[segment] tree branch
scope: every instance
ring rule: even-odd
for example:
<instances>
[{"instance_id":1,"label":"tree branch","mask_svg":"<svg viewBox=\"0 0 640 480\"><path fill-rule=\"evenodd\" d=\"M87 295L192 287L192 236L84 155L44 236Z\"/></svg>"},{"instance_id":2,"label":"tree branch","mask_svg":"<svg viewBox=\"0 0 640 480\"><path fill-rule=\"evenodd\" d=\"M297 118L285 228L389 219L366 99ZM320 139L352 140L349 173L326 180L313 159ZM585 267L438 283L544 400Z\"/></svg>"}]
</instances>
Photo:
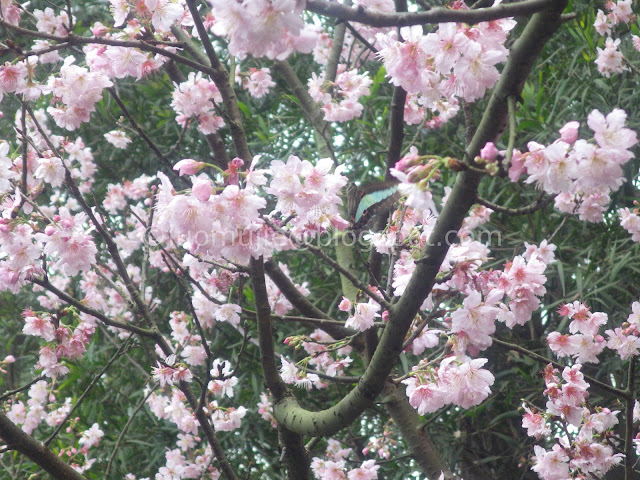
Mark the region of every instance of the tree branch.
<instances>
[{"instance_id":1,"label":"tree branch","mask_svg":"<svg viewBox=\"0 0 640 480\"><path fill-rule=\"evenodd\" d=\"M39 466L57 480L88 480L84 476L80 474L49 449L29 435L24 432L7 417L4 413L0 411L0 436L7 445L10 450L14 450L27 457Z\"/></svg>"},{"instance_id":2,"label":"tree branch","mask_svg":"<svg viewBox=\"0 0 640 480\"><path fill-rule=\"evenodd\" d=\"M265 280L264 263L262 258L258 259L251 258L251 279L255 301L261 364L266 384L275 399L293 395L281 377L276 364L271 321L271 314ZM283 454L288 473L288 477L292 480L311 480L310 460L309 455L304 446L301 435L288 430L284 425L279 424L278 429L279 437L284 450Z\"/></svg>"},{"instance_id":3,"label":"tree branch","mask_svg":"<svg viewBox=\"0 0 640 480\"><path fill-rule=\"evenodd\" d=\"M441 264L448 250L447 235L452 231L458 231L469 209L475 201L477 188L481 178L480 174L469 170L459 173L448 201L444 207L428 241L422 252L423 261L419 262L402 296L391 310L388 324L384 331L371 361L356 387L332 407L318 412L311 412L300 407L295 398L285 397L274 404L274 414L277 420L291 430L308 435L331 435L356 419L364 410L370 406L383 388L402 348L404 337L422 303L431 291ZM490 100L486 111L475 135L466 152L467 159L475 157L486 142L495 137L506 118L507 109L506 98L510 95L520 92L538 54L545 43L560 25L559 17L567 1L558 1L547 11L534 15L512 48L511 54Z\"/></svg>"},{"instance_id":4,"label":"tree branch","mask_svg":"<svg viewBox=\"0 0 640 480\"><path fill-rule=\"evenodd\" d=\"M411 13L387 13L368 10L361 6L354 8L325 0L307 0L306 9L312 12L340 19L346 21L352 21L376 27L407 26L413 25L442 23L449 22L457 22L471 24L519 15L529 15L543 10L548 7L552 7L556 0L528 0L516 3L502 4L494 7L471 10L457 10L445 8L433 8L425 12Z\"/></svg>"}]
</instances>

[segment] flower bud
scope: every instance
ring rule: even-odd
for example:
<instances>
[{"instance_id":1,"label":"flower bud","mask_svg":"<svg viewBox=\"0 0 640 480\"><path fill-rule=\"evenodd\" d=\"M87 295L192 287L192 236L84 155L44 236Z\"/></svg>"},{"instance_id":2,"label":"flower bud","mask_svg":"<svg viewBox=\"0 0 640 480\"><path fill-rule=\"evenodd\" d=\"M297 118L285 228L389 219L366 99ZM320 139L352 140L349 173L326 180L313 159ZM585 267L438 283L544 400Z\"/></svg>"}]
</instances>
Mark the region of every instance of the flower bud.
<instances>
[{"instance_id":1,"label":"flower bud","mask_svg":"<svg viewBox=\"0 0 640 480\"><path fill-rule=\"evenodd\" d=\"M561 135L561 140L571 145L577 140L578 136L579 122L575 121L571 121L562 127L559 132Z\"/></svg>"},{"instance_id":2,"label":"flower bud","mask_svg":"<svg viewBox=\"0 0 640 480\"><path fill-rule=\"evenodd\" d=\"M485 146L480 150L480 157L484 160L488 162L492 162L496 159L499 152L493 142L487 142Z\"/></svg>"},{"instance_id":3,"label":"flower bud","mask_svg":"<svg viewBox=\"0 0 640 480\"><path fill-rule=\"evenodd\" d=\"M183 159L178 162L174 165L173 169L179 171L179 176L188 175L193 175L198 173L205 166L205 162L198 162L192 159Z\"/></svg>"}]
</instances>

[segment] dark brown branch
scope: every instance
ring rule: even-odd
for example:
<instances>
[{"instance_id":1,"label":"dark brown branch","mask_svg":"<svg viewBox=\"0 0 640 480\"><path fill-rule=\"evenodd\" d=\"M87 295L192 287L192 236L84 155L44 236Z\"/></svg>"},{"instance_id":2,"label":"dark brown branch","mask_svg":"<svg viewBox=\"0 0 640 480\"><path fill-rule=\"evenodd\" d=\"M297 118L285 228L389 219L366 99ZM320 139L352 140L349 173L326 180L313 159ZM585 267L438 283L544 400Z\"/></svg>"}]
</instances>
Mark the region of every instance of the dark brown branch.
<instances>
[{"instance_id":1,"label":"dark brown branch","mask_svg":"<svg viewBox=\"0 0 640 480\"><path fill-rule=\"evenodd\" d=\"M112 320L100 312L87 306L81 302L55 287L47 279L33 278L32 277L31 282L40 286L52 293L65 302L83 312L94 317L106 325L134 333L144 337L155 338L156 334L151 330L145 329L134 325Z\"/></svg>"},{"instance_id":2,"label":"dark brown branch","mask_svg":"<svg viewBox=\"0 0 640 480\"><path fill-rule=\"evenodd\" d=\"M198 400L195 396L189 384L185 382L180 382L179 387L184 394L200 425L215 456L219 463L220 469L227 480L239 480L235 473L225 454L224 450L217 437L207 414L203 409L198 409Z\"/></svg>"},{"instance_id":3,"label":"dark brown branch","mask_svg":"<svg viewBox=\"0 0 640 480\"><path fill-rule=\"evenodd\" d=\"M264 263L265 271L281 292L294 307L306 317L336 321L318 308L302 295L291 281L272 259ZM337 341L353 334L354 331L338 325L328 323L321 327Z\"/></svg>"},{"instance_id":4,"label":"dark brown branch","mask_svg":"<svg viewBox=\"0 0 640 480\"><path fill-rule=\"evenodd\" d=\"M338 3L325 0L307 0L306 9L315 13L338 18L345 21L352 21L376 27L406 26L413 25L453 22L472 24L520 15L529 15L541 11L554 4L556 0L527 0L522 2L503 4L494 7L471 10L457 10L445 8L433 8L425 12L411 13L388 13L372 11L361 6L356 8L349 7Z\"/></svg>"},{"instance_id":5,"label":"dark brown branch","mask_svg":"<svg viewBox=\"0 0 640 480\"><path fill-rule=\"evenodd\" d=\"M256 316L258 328L258 336L261 355L261 362L266 384L274 398L281 398L286 395L290 394L289 389L280 376L275 359L275 352L273 346L273 341L271 319L271 314L265 280L264 265L262 258L257 260L252 258L251 263L251 279L255 301Z\"/></svg>"},{"instance_id":6,"label":"dark brown branch","mask_svg":"<svg viewBox=\"0 0 640 480\"><path fill-rule=\"evenodd\" d=\"M138 48L145 51L149 51L174 60L177 62L191 67L198 71L209 74L216 73L211 67L198 63L166 49L159 47L155 45L163 45L184 48L184 44L169 42L155 42L127 40L119 40L96 37L83 37L70 33L65 36L52 35L19 27L0 20L0 25L21 35L32 37L45 39L67 44L71 46L77 45L94 44L110 45L114 46Z\"/></svg>"},{"instance_id":7,"label":"dark brown branch","mask_svg":"<svg viewBox=\"0 0 640 480\"><path fill-rule=\"evenodd\" d=\"M114 87L109 87L107 90L118 106L122 113L132 126L137 133L161 162L168 168L169 172L173 172L173 164L151 139L137 122L117 93ZM190 183L189 181L184 178L180 180Z\"/></svg>"},{"instance_id":8,"label":"dark brown branch","mask_svg":"<svg viewBox=\"0 0 640 480\"><path fill-rule=\"evenodd\" d=\"M251 271L250 275L255 301L256 315L260 353L260 360L266 384L273 396L277 399L293 395L281 377L276 363L276 359L271 322L271 312L265 280L264 263L262 258L258 259L251 258ZM301 435L288 430L285 426L279 424L278 429L280 442L284 450L283 455L290 479L311 480L310 457L304 446Z\"/></svg>"},{"instance_id":9,"label":"dark brown branch","mask_svg":"<svg viewBox=\"0 0 640 480\"><path fill-rule=\"evenodd\" d=\"M378 50L359 33L350 23L346 22L345 22L348 30L353 36L355 38L359 41L368 49L375 54L377 54Z\"/></svg>"},{"instance_id":10,"label":"dark brown branch","mask_svg":"<svg viewBox=\"0 0 640 480\"><path fill-rule=\"evenodd\" d=\"M5 414L0 411L0 436L6 444L8 449L16 451L30 459L57 480L88 480L84 476L80 474L49 449L29 435L22 431L19 427L9 420Z\"/></svg>"},{"instance_id":11,"label":"dark brown branch","mask_svg":"<svg viewBox=\"0 0 640 480\"><path fill-rule=\"evenodd\" d=\"M325 254L323 250L315 246L297 239L290 233L278 227L265 217L263 219L267 225L279 233L284 235L294 243L308 250L328 265L332 267L351 282L351 284L360 290L383 307L384 308L389 309L390 305L387 300L374 292L366 285L365 285L350 271L344 268L337 262Z\"/></svg>"},{"instance_id":12,"label":"dark brown branch","mask_svg":"<svg viewBox=\"0 0 640 480\"><path fill-rule=\"evenodd\" d=\"M6 392L0 396L0 402L3 402L10 397L16 394L26 390L39 381L45 378L42 374L24 385L15 389Z\"/></svg>"},{"instance_id":13,"label":"dark brown branch","mask_svg":"<svg viewBox=\"0 0 640 480\"><path fill-rule=\"evenodd\" d=\"M407 94L405 90L400 87L394 87L392 99L390 107L390 115L389 132L387 156L387 169L385 177L389 181L392 177L390 174L390 169L393 168L400 158L404 136L404 110Z\"/></svg>"}]
</instances>

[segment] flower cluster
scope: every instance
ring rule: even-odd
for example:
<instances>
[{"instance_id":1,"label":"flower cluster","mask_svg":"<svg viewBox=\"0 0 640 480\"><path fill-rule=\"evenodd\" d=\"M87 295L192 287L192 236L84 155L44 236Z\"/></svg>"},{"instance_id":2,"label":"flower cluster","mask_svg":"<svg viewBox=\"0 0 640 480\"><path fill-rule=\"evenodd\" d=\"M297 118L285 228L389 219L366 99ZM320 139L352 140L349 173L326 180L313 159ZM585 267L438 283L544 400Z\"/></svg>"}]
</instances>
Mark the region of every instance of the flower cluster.
<instances>
[{"instance_id":1,"label":"flower cluster","mask_svg":"<svg viewBox=\"0 0 640 480\"><path fill-rule=\"evenodd\" d=\"M224 126L224 121L221 116L216 115L216 105L222 104L222 97L218 89L212 81L205 79L201 73L191 72L186 81L177 85L173 93L173 99L171 105L178 115L176 120L180 125L184 126L191 117L196 117L199 125L199 129L202 133L207 134L214 133Z\"/></svg>"},{"instance_id":2,"label":"flower cluster","mask_svg":"<svg viewBox=\"0 0 640 480\"><path fill-rule=\"evenodd\" d=\"M515 182L523 172L527 175L526 183L535 183L550 194L556 194L555 205L562 212L578 214L581 220L596 222L602 221L604 212L609 202L609 193L618 189L624 181L622 167L634 156L629 149L637 143L637 136L635 132L625 127L627 114L623 110L615 109L605 117L598 109L593 111L588 115L587 124L594 133L592 140L578 139L579 122L570 122L560 130L561 137L548 147L534 142L528 144L529 151L523 154L515 153L508 175Z\"/></svg>"},{"instance_id":3,"label":"flower cluster","mask_svg":"<svg viewBox=\"0 0 640 480\"><path fill-rule=\"evenodd\" d=\"M343 448L339 442L333 439L329 439L324 459L317 457L312 458L311 468L315 476L319 480L377 480L379 465L375 465L375 460L366 460L358 467L353 469L347 468L347 460L352 452L352 448Z\"/></svg>"},{"instance_id":4,"label":"flower cluster","mask_svg":"<svg viewBox=\"0 0 640 480\"><path fill-rule=\"evenodd\" d=\"M342 64L338 66L338 72L334 83L326 81L324 72L318 76L314 73L308 82L309 92L313 100L321 104L325 120L330 121L343 122L361 116L364 106L358 101L360 97L369 95L372 82L367 72L358 75L357 70L346 70L346 66Z\"/></svg>"},{"instance_id":5,"label":"flower cluster","mask_svg":"<svg viewBox=\"0 0 640 480\"><path fill-rule=\"evenodd\" d=\"M302 235L312 234L326 230L331 226L343 229L349 224L339 215L339 207L343 203L339 196L340 190L347 184L347 179L342 173L343 167L334 168L333 160L327 158L321 159L314 165L309 162L292 155L285 162L278 160L272 161L269 172L272 179L265 191L278 199L273 212L279 212L284 216L293 217L289 223L293 232Z\"/></svg>"},{"instance_id":6,"label":"flower cluster","mask_svg":"<svg viewBox=\"0 0 640 480\"><path fill-rule=\"evenodd\" d=\"M47 111L59 126L68 130L73 131L82 124L90 120L90 114L95 111L95 105L102 97L103 89L110 87L114 84L103 74L99 72L91 72L87 69L74 64L75 60L74 56L67 56L60 70L60 77L49 77L48 87L56 100L56 105L48 107Z\"/></svg>"},{"instance_id":7,"label":"flower cluster","mask_svg":"<svg viewBox=\"0 0 640 480\"><path fill-rule=\"evenodd\" d=\"M624 64L625 59L622 53L618 49L621 43L621 39L613 39L611 36L614 29L621 24L627 24L635 21L636 16L632 11L632 0L614 0L606 2L605 6L608 12L598 10L594 26L599 35L607 35L604 48L597 48L597 57L595 62L600 73L607 78L612 74L619 73L629 69ZM631 35L633 44L636 50L640 50L640 38L635 35Z\"/></svg>"},{"instance_id":8,"label":"flower cluster","mask_svg":"<svg viewBox=\"0 0 640 480\"><path fill-rule=\"evenodd\" d=\"M409 154L400 159L390 171L391 174L401 182L399 186L400 192L407 197L405 204L418 210L430 210L433 214L436 211L429 186L430 183L439 178L439 169L443 164L442 160L438 158L419 155L416 147L412 146L410 149Z\"/></svg>"},{"instance_id":9,"label":"flower cluster","mask_svg":"<svg viewBox=\"0 0 640 480\"><path fill-rule=\"evenodd\" d=\"M283 60L295 51L303 53L311 53L316 41L316 34L315 30L305 25L301 17L302 9L302 3L294 0L244 0L240 1L210 0L213 18L211 28L214 34L228 38L229 43L228 48L231 54L241 58L251 55L256 58L265 56L271 59Z\"/></svg>"},{"instance_id":10,"label":"flower cluster","mask_svg":"<svg viewBox=\"0 0 640 480\"><path fill-rule=\"evenodd\" d=\"M624 455L614 453L611 429L618 423L617 414L620 412L602 408L592 412L586 405L589 384L584 380L580 364L565 368L559 378L559 371L550 364L544 370L546 388L545 393L548 397L545 412L538 412L526 407L522 424L527 430L528 435L537 438L548 437L553 431L556 442L550 450L537 445L533 448L535 453L533 470L544 480L563 480L567 478L585 478L592 476L600 478L613 466L621 462ZM550 428L555 421L565 426L563 429ZM570 431L568 424L574 427Z\"/></svg>"},{"instance_id":11,"label":"flower cluster","mask_svg":"<svg viewBox=\"0 0 640 480\"><path fill-rule=\"evenodd\" d=\"M628 208L618 209L618 214L620 218L620 224L626 231L632 235L632 240L636 242L640 242L640 216L638 210L634 210L632 211Z\"/></svg>"},{"instance_id":12,"label":"flower cluster","mask_svg":"<svg viewBox=\"0 0 640 480\"><path fill-rule=\"evenodd\" d=\"M176 194L168 177L159 173L162 184L159 190L157 204L158 220L153 231L157 239L164 240L169 235L190 252L200 255L206 255L216 260L221 260L226 263L226 259L247 265L251 256L270 255L272 248L258 211L266 206L265 199L257 195L252 187L241 188L237 185L227 185L220 194L214 195L213 185L209 179L203 177L201 186L195 186L189 194Z\"/></svg>"},{"instance_id":13,"label":"flower cluster","mask_svg":"<svg viewBox=\"0 0 640 480\"><path fill-rule=\"evenodd\" d=\"M114 20L114 26L118 27L124 24L129 14L133 13L136 18L152 25L155 30L165 32L170 31L170 27L178 20L182 19L185 13L183 3L179 0L144 0L139 2L135 2L128 0L110 0L111 10Z\"/></svg>"},{"instance_id":14,"label":"flower cluster","mask_svg":"<svg viewBox=\"0 0 640 480\"><path fill-rule=\"evenodd\" d=\"M166 57L162 55L144 51L140 49L115 45L88 44L83 47L86 62L92 72L101 73L110 78L124 78L130 76L139 80L155 71L166 62ZM131 21L120 31L111 32L99 23L93 25L92 30L95 36L106 40L127 41L138 38L144 34L144 27L137 21Z\"/></svg>"},{"instance_id":15,"label":"flower cluster","mask_svg":"<svg viewBox=\"0 0 640 480\"><path fill-rule=\"evenodd\" d=\"M466 409L483 402L491 392L490 387L494 382L494 377L489 370L482 368L489 360L482 358L472 359L468 357L452 355L442 360L438 367L422 366L422 362L413 367L411 376L401 382L407 385L406 393L412 406L422 415L434 412L448 404L453 404Z\"/></svg>"},{"instance_id":16,"label":"flower cluster","mask_svg":"<svg viewBox=\"0 0 640 480\"><path fill-rule=\"evenodd\" d=\"M352 363L352 359L349 355L353 349L349 345L342 346L328 334L320 329L317 329L309 335L308 341L301 342L301 345L310 357L308 364L332 377L343 374L344 370Z\"/></svg>"},{"instance_id":17,"label":"flower cluster","mask_svg":"<svg viewBox=\"0 0 640 480\"><path fill-rule=\"evenodd\" d=\"M269 68L261 68L259 69L251 67L247 73L237 75L237 81L241 83L243 88L248 91L253 98L261 98L269 93L270 89L276 85L271 76Z\"/></svg>"},{"instance_id":18,"label":"flower cluster","mask_svg":"<svg viewBox=\"0 0 640 480\"><path fill-rule=\"evenodd\" d=\"M608 317L605 313L599 312L592 313L587 306L576 301L571 304L562 305L557 312L570 319L569 330L570 334L562 334L556 331L550 333L547 338L548 345L558 357L572 356L579 363L599 363L598 355L607 347L611 350L615 350L622 360L626 360L633 356L637 356L640 352L640 302L633 302L632 311L627 320L622 326L604 331L608 340L599 334L599 328L608 322Z\"/></svg>"},{"instance_id":19,"label":"flower cluster","mask_svg":"<svg viewBox=\"0 0 640 480\"><path fill-rule=\"evenodd\" d=\"M370 298L366 303L364 302L357 303L352 306L350 301L344 297L340 304L339 309L347 312L353 310L353 314L349 316L349 317L345 323L345 327L354 329L360 331L364 331L372 327L373 327L375 319L381 316L379 312L381 308L379 304ZM377 289L373 288L373 289L377 294Z\"/></svg>"},{"instance_id":20,"label":"flower cluster","mask_svg":"<svg viewBox=\"0 0 640 480\"><path fill-rule=\"evenodd\" d=\"M382 47L379 52L392 83L403 88L410 94L419 94L422 98L422 104L427 107L441 99L448 100L454 95L468 102L472 102L482 97L488 88L492 87L500 75L495 66L507 59L507 50L504 46L509 31L516 25L512 19L503 19L490 22L482 22L474 26L450 23L440 24L435 32L423 34L422 26L404 27L400 29L401 40L395 31L384 34L378 34L377 38ZM462 2L456 2L457 8L466 8Z\"/></svg>"}]
</instances>

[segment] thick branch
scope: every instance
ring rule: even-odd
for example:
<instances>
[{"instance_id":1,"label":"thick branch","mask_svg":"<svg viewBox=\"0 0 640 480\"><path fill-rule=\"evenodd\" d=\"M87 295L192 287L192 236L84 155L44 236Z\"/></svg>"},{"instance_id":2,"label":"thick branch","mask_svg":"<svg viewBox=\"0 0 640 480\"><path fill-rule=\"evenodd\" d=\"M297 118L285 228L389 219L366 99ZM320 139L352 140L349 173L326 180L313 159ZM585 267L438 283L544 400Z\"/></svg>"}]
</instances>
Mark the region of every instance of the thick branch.
<instances>
[{"instance_id":1,"label":"thick branch","mask_svg":"<svg viewBox=\"0 0 640 480\"><path fill-rule=\"evenodd\" d=\"M29 435L22 431L19 427L9 420L5 414L0 411L0 437L6 444L9 449L16 451L30 459L57 480L88 480L71 467L49 449Z\"/></svg>"},{"instance_id":2,"label":"thick branch","mask_svg":"<svg viewBox=\"0 0 640 480\"><path fill-rule=\"evenodd\" d=\"M627 388L626 390L629 394L629 398L626 399L625 418L625 480L633 480L633 466L635 465L636 459L634 444L634 433L635 431L633 427L634 422L635 390L634 380L636 359L634 355L629 360L627 379Z\"/></svg>"},{"instance_id":3,"label":"thick branch","mask_svg":"<svg viewBox=\"0 0 640 480\"><path fill-rule=\"evenodd\" d=\"M276 363L276 355L274 350L270 308L265 280L264 263L262 258L251 260L251 280L255 299L256 315L260 352L260 359L265 382L274 397L279 398L292 394L280 376ZM310 459L303 442L300 434L289 431L286 427L279 425L278 429L280 442L283 447L284 461L287 467L288 477L292 480L311 480Z\"/></svg>"},{"instance_id":4,"label":"thick branch","mask_svg":"<svg viewBox=\"0 0 640 480\"><path fill-rule=\"evenodd\" d=\"M429 478L437 479L443 471L445 480L454 478L448 466L440 456L429 435L424 428L419 416L415 409L408 403L404 385L396 386L388 384L383 391L385 407L392 417L402 436L405 440L411 452L412 457Z\"/></svg>"},{"instance_id":5,"label":"thick branch","mask_svg":"<svg viewBox=\"0 0 640 480\"><path fill-rule=\"evenodd\" d=\"M264 265L262 258L258 260L251 258L251 279L255 301L256 314L260 352L260 358L265 381L267 386L275 398L280 398L285 395L289 394L289 390L280 376L275 359L275 352L273 346L273 338L271 322L271 314L265 280Z\"/></svg>"},{"instance_id":6,"label":"thick branch","mask_svg":"<svg viewBox=\"0 0 640 480\"><path fill-rule=\"evenodd\" d=\"M425 12L411 13L388 13L371 11L361 6L354 8L325 0L307 0L306 10L347 21L352 21L376 27L406 26L432 23L457 22L471 24L519 15L529 15L541 11L555 4L556 0L531 0L515 3L502 4L494 7L471 10L457 10L445 8L433 8Z\"/></svg>"},{"instance_id":7,"label":"thick branch","mask_svg":"<svg viewBox=\"0 0 640 480\"><path fill-rule=\"evenodd\" d=\"M407 96L406 91L400 87L394 87L390 110L389 137L387 155L387 165L386 180L393 178L390 174L390 169L393 168L400 158L404 136L404 108Z\"/></svg>"},{"instance_id":8,"label":"thick branch","mask_svg":"<svg viewBox=\"0 0 640 480\"><path fill-rule=\"evenodd\" d=\"M421 305L433 287L441 264L449 248L447 240L451 232L457 232L469 209L475 201L478 186L481 177L479 173L470 170L460 172L447 202L422 253L422 259L418 264L403 295L391 310L388 324L370 363L357 386L335 405L320 412L311 412L300 407L294 397L286 397L275 404L274 413L277 420L291 430L310 435L331 435L350 423L372 404L385 385L387 379L401 351L405 335ZM474 158L487 141L493 139L506 119L508 96L519 93L532 67L536 57L547 40L560 25L559 17L567 2L558 0L548 11L534 15L514 45L508 62L490 100L486 111L475 135L466 152L466 158ZM309 5L318 3L310 0Z\"/></svg>"}]
</instances>

